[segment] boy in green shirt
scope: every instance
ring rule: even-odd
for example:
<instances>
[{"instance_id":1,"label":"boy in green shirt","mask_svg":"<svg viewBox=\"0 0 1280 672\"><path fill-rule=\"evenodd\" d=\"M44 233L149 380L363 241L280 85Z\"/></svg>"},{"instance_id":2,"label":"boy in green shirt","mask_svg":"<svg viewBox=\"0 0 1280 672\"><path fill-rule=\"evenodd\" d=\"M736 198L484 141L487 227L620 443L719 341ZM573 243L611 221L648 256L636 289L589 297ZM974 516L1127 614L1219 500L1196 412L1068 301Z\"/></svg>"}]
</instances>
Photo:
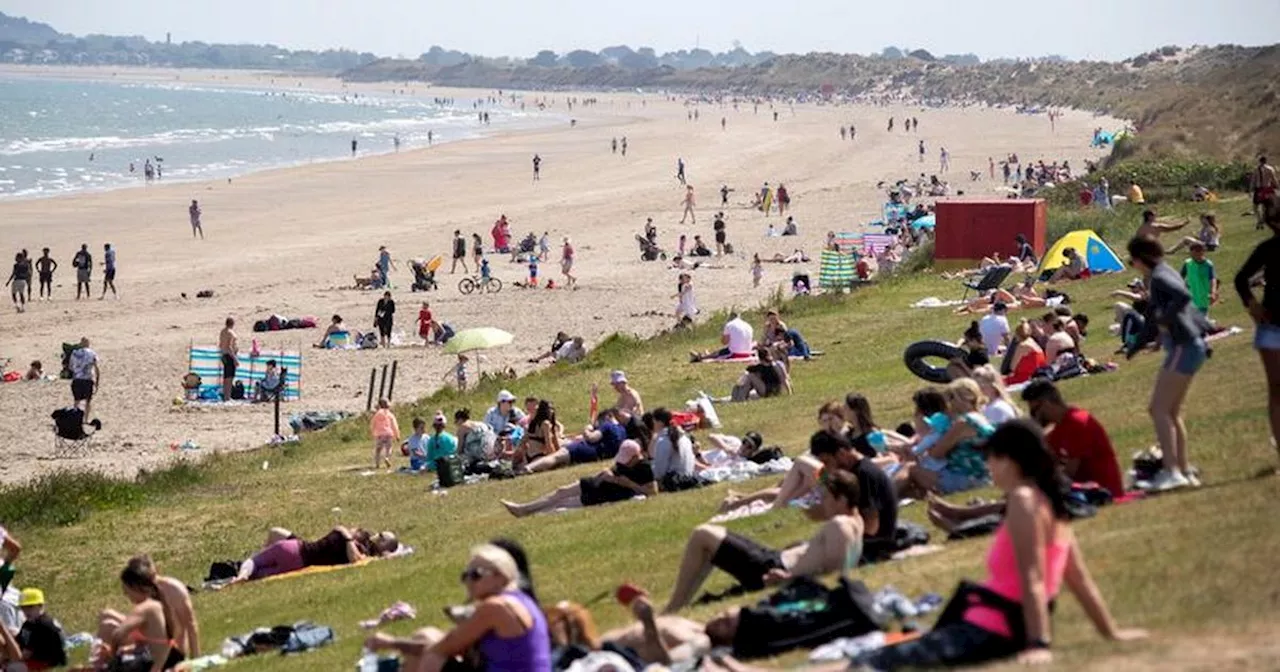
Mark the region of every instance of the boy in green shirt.
<instances>
[{"instance_id":1,"label":"boy in green shirt","mask_svg":"<svg viewBox=\"0 0 1280 672\"><path fill-rule=\"evenodd\" d=\"M1216 274L1214 264L1206 258L1206 246L1201 242L1195 242L1189 248L1191 257L1182 265L1181 274L1192 297L1192 301L1202 314L1207 316L1210 306L1218 301L1219 291L1219 280Z\"/></svg>"}]
</instances>

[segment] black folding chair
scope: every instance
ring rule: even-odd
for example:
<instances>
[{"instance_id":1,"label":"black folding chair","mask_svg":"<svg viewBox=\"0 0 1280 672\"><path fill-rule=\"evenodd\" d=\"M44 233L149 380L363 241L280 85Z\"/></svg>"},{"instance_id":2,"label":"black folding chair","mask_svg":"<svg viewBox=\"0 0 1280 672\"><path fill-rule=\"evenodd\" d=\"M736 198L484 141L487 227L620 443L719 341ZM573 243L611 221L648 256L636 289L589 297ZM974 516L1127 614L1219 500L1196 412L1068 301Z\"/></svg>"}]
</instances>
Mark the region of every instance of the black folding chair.
<instances>
[{"instance_id":1,"label":"black folding chair","mask_svg":"<svg viewBox=\"0 0 1280 672\"><path fill-rule=\"evenodd\" d=\"M965 290L962 300L966 299L969 291L974 291L979 295L1001 287L1012 271L1012 267L999 265L987 269L976 281L971 280L961 283Z\"/></svg>"}]
</instances>

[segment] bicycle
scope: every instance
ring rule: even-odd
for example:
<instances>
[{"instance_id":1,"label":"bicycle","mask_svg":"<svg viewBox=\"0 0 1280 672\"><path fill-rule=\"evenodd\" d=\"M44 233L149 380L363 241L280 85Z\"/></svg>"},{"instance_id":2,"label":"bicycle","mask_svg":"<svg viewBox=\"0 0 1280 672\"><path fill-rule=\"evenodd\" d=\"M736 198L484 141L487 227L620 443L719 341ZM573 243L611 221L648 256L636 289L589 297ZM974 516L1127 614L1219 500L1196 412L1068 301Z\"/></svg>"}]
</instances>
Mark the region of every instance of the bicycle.
<instances>
[{"instance_id":1,"label":"bicycle","mask_svg":"<svg viewBox=\"0 0 1280 672\"><path fill-rule=\"evenodd\" d=\"M501 280L495 277L483 278L479 276L464 277L459 283L458 288L461 293L465 295L469 295L478 290L482 293L497 293L501 291L503 284Z\"/></svg>"}]
</instances>

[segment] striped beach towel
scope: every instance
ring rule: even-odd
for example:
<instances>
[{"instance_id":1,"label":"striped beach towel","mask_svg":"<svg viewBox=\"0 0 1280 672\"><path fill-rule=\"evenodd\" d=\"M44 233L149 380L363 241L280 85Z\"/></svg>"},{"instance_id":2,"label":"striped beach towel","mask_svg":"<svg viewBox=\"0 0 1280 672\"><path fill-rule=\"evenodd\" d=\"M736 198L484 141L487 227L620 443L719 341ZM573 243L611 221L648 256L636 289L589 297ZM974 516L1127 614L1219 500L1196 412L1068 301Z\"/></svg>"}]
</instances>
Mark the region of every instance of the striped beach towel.
<instances>
[{"instance_id":1,"label":"striped beach towel","mask_svg":"<svg viewBox=\"0 0 1280 672\"><path fill-rule=\"evenodd\" d=\"M851 286L855 277L855 262L853 256L834 250L824 250L821 257L819 275L819 286L823 288L834 289L842 288Z\"/></svg>"},{"instance_id":2,"label":"striped beach towel","mask_svg":"<svg viewBox=\"0 0 1280 672\"><path fill-rule=\"evenodd\" d=\"M238 354L239 366L234 380L243 384L247 396L251 398L256 388L256 384L264 379L267 361L274 359L279 367L286 369L285 385L281 398L282 402L299 400L302 392L300 388L302 359L298 351L278 351L262 350L255 357L245 351ZM221 394L222 374L221 356L217 347L190 346L189 351L189 370L201 378L197 396L201 400L219 399Z\"/></svg>"},{"instance_id":3,"label":"striped beach towel","mask_svg":"<svg viewBox=\"0 0 1280 672\"><path fill-rule=\"evenodd\" d=\"M867 255L874 256L878 255L883 251L897 242L897 237L891 234L871 233L863 234L863 250Z\"/></svg>"},{"instance_id":4,"label":"striped beach towel","mask_svg":"<svg viewBox=\"0 0 1280 672\"><path fill-rule=\"evenodd\" d=\"M864 245L865 237L863 233L844 232L834 233L834 244L842 254L849 254L855 251L861 251Z\"/></svg>"}]
</instances>

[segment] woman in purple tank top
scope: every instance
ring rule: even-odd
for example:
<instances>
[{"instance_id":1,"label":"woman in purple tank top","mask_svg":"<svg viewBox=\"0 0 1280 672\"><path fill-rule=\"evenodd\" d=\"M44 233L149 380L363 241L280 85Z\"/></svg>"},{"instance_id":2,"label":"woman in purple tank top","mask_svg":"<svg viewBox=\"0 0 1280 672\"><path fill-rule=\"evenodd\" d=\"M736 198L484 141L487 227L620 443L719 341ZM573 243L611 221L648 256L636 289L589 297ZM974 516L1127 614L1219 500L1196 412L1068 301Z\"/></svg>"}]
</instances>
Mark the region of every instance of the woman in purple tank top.
<instances>
[{"instance_id":1,"label":"woman in purple tank top","mask_svg":"<svg viewBox=\"0 0 1280 672\"><path fill-rule=\"evenodd\" d=\"M520 573L516 562L508 551L491 544L474 547L461 578L475 611L446 634L434 628L423 628L407 639L395 638L379 633L369 638L365 646L371 650L395 650L403 656L402 669L408 672L438 672L450 660L477 648L484 660L484 670L491 672L551 672L550 638L545 616L536 601L518 588Z\"/></svg>"}]
</instances>

